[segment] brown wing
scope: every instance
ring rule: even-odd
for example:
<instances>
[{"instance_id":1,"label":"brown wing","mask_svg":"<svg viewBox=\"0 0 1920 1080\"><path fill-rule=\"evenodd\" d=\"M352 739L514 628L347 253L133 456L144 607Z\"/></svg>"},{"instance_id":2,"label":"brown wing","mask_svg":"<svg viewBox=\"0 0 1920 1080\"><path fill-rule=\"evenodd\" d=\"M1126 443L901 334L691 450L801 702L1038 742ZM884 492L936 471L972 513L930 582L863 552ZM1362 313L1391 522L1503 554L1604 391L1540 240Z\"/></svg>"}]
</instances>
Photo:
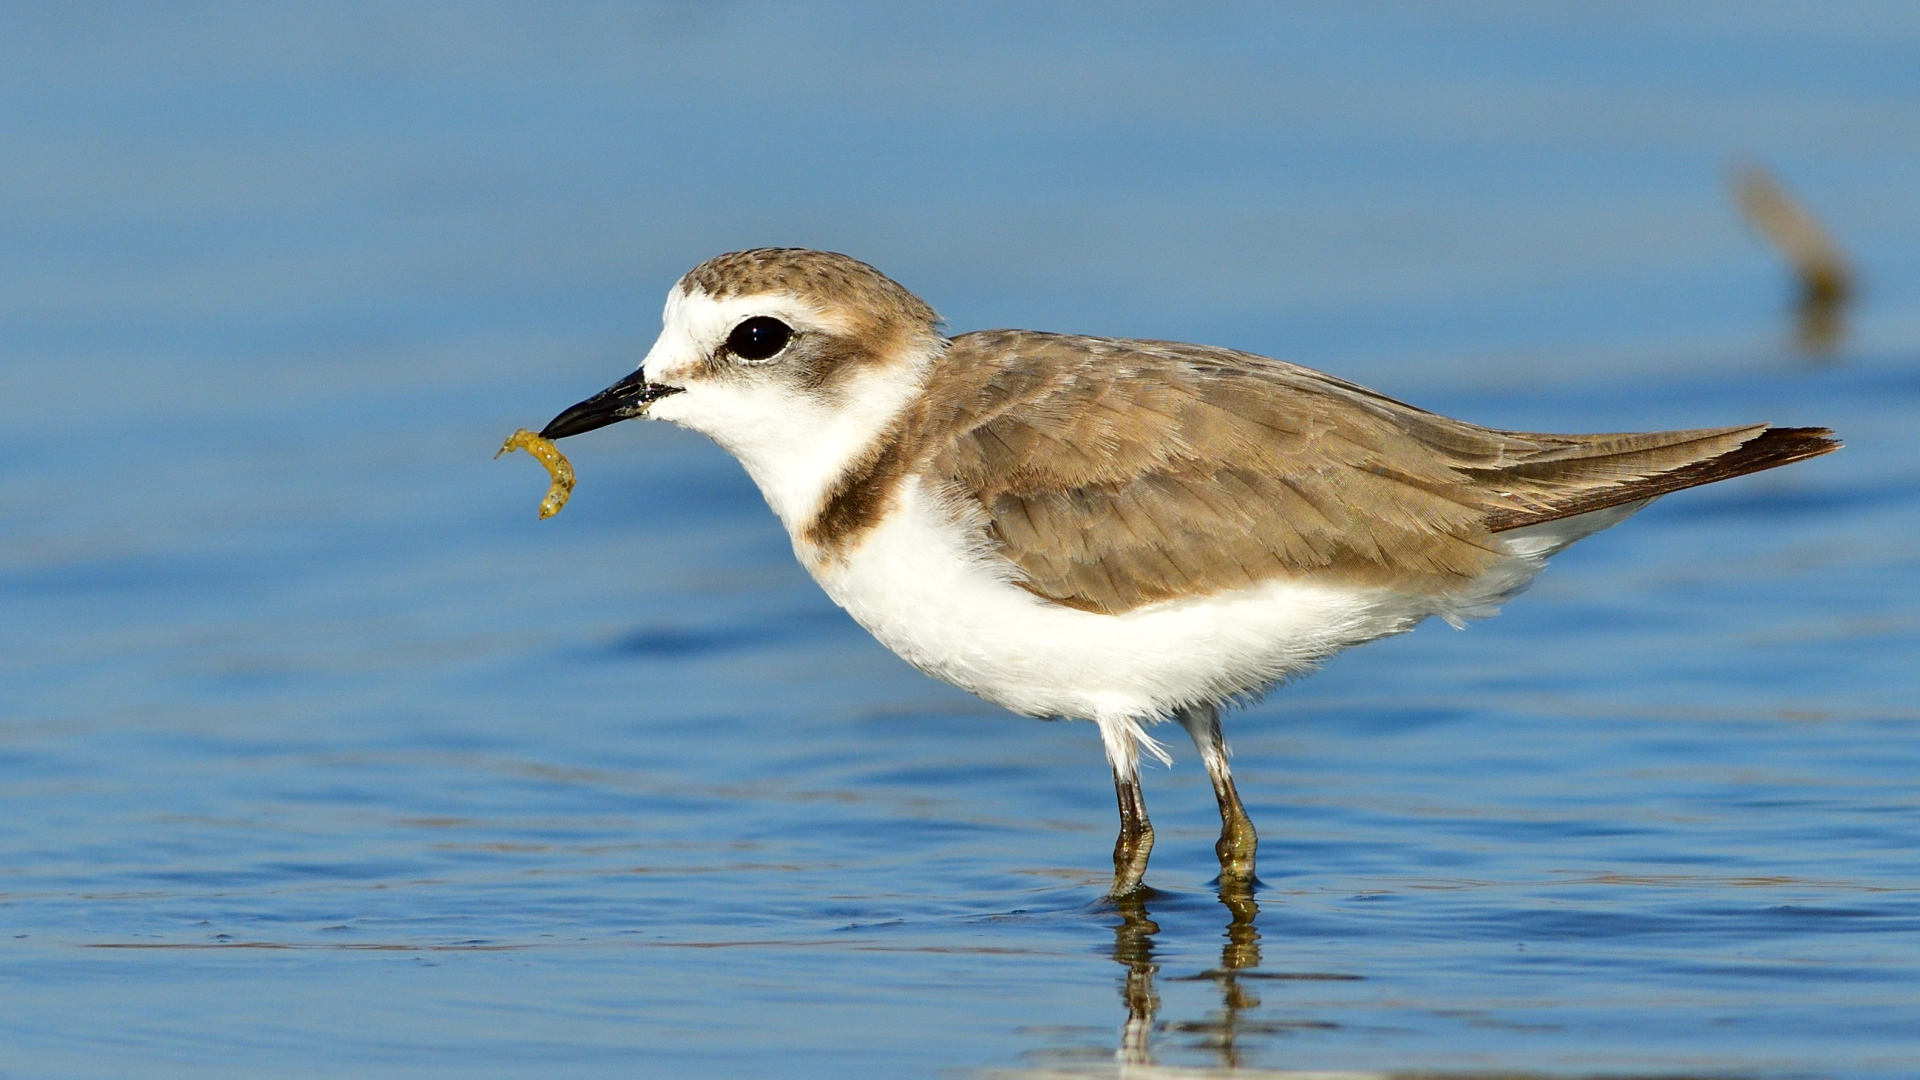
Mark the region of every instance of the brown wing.
<instances>
[{"instance_id":1,"label":"brown wing","mask_svg":"<svg viewBox=\"0 0 1920 1080\"><path fill-rule=\"evenodd\" d=\"M1083 610L1116 613L1179 595L1225 591L1277 577L1310 574L1443 593L1480 574L1501 556L1493 534L1822 454L1837 446L1822 429L1769 429L1766 425L1642 434L1552 435L1496 431L1438 416L1305 368L1228 350L1165 342L1111 340L1008 330L957 336L914 418L911 442L927 473L983 507L990 536L1036 594Z\"/></svg>"}]
</instances>

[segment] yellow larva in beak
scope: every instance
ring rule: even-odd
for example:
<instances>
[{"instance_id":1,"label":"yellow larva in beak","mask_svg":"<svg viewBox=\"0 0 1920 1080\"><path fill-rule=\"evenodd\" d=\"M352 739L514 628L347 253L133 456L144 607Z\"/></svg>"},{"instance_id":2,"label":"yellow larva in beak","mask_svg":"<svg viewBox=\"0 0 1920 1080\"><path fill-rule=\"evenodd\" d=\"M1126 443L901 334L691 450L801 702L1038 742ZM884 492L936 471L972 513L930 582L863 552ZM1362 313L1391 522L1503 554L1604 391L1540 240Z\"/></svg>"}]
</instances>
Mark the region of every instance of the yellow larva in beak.
<instances>
[{"instance_id":1,"label":"yellow larva in beak","mask_svg":"<svg viewBox=\"0 0 1920 1080\"><path fill-rule=\"evenodd\" d=\"M495 457L517 449L524 449L541 462L551 476L550 486L540 506L539 517L545 519L554 516L566 505L575 484L575 475L571 464L552 441L525 429L519 429L508 437Z\"/></svg>"}]
</instances>

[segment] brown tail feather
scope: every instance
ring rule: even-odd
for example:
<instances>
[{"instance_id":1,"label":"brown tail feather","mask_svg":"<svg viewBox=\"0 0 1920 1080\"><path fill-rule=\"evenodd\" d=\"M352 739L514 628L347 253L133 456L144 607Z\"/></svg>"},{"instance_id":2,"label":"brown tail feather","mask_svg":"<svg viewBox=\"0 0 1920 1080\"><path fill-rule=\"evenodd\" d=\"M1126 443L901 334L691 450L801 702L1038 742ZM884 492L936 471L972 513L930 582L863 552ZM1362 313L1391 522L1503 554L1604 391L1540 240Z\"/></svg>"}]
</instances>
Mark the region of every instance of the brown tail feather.
<instances>
[{"instance_id":1,"label":"brown tail feather","mask_svg":"<svg viewBox=\"0 0 1920 1080\"><path fill-rule=\"evenodd\" d=\"M1495 533L1565 518L1771 468L1826 454L1842 446L1829 429L1770 427L1736 449L1659 474L1597 490L1582 491L1550 508L1496 511L1487 518L1488 530Z\"/></svg>"}]
</instances>

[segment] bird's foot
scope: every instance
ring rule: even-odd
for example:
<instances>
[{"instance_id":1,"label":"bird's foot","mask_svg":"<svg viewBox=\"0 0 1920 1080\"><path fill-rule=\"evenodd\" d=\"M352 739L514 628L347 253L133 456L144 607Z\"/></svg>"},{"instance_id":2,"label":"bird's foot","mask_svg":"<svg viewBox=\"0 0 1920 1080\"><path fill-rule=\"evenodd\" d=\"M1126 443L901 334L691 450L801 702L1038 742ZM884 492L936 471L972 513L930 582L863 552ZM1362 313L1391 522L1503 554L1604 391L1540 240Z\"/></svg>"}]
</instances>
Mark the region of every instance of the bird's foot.
<instances>
[{"instance_id":1,"label":"bird's foot","mask_svg":"<svg viewBox=\"0 0 1920 1080\"><path fill-rule=\"evenodd\" d=\"M1116 844L1113 855L1115 874L1108 896L1113 899L1122 899L1143 891L1143 880L1154 839L1151 827L1147 826L1132 834L1123 832Z\"/></svg>"},{"instance_id":2,"label":"bird's foot","mask_svg":"<svg viewBox=\"0 0 1920 1080\"><path fill-rule=\"evenodd\" d=\"M1255 866L1257 846L1257 834L1250 819L1243 814L1223 820L1222 834L1215 847L1220 866L1220 882L1222 886L1251 887L1255 880Z\"/></svg>"}]
</instances>

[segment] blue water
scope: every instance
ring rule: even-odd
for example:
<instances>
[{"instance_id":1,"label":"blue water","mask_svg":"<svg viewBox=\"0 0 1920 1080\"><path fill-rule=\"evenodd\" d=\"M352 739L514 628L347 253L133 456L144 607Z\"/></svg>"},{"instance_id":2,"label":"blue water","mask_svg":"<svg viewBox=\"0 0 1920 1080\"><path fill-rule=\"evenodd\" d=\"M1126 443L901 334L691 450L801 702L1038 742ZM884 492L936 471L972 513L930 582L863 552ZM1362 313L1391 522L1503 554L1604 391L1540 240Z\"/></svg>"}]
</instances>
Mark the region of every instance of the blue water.
<instances>
[{"instance_id":1,"label":"blue water","mask_svg":"<svg viewBox=\"0 0 1920 1080\"><path fill-rule=\"evenodd\" d=\"M1145 1062L1194 1070L1885 1077L1920 1074L1920 18L1906 6L1553 9L1503 5L1174 9L669 5L589 7L6 7L0 34L0 606L0 1073L9 1076L1149 1076ZM1159 840L1143 908L1102 904L1115 813L1091 727L1016 719L908 669L824 600L739 467L705 440L662 425L625 424L568 443L582 482L564 515L537 522L540 470L493 448L633 368L675 276L712 253L761 243L825 246L869 259L930 299L958 330L1002 325L1201 340L1311 363L1435 409L1506 428L1616 430L1761 421L1836 427L1844 453L1669 499L1570 552L1500 619L1375 643L1230 719L1237 775L1263 839L1257 911L1212 893L1215 809L1192 755L1146 779ZM1823 360L1793 352L1785 271L1730 209L1723 170L1759 157L1833 226L1865 283L1846 346Z\"/></svg>"}]
</instances>

